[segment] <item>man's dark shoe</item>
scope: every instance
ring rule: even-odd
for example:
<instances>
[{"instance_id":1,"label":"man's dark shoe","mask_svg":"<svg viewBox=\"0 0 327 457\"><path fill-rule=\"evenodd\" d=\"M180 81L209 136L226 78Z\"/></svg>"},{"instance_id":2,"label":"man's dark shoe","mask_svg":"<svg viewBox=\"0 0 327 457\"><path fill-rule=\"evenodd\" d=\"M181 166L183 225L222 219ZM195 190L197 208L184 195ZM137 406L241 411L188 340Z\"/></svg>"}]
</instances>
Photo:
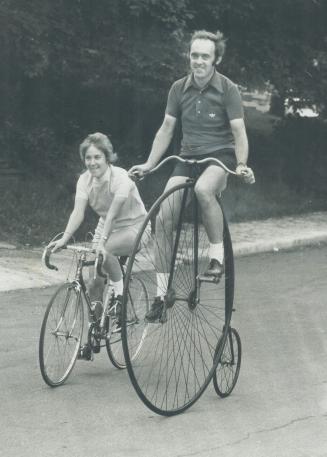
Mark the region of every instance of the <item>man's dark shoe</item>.
<instances>
[{"instance_id":1,"label":"man's dark shoe","mask_svg":"<svg viewBox=\"0 0 327 457\"><path fill-rule=\"evenodd\" d=\"M160 319L163 312L164 307L164 303L161 297L155 297L154 301L151 306L151 307L145 316L145 320L150 323L152 323Z\"/></svg>"},{"instance_id":2,"label":"man's dark shoe","mask_svg":"<svg viewBox=\"0 0 327 457\"><path fill-rule=\"evenodd\" d=\"M219 278L224 274L224 266L216 259L211 259L209 265L207 269L204 273L205 276L213 276Z\"/></svg>"}]
</instances>

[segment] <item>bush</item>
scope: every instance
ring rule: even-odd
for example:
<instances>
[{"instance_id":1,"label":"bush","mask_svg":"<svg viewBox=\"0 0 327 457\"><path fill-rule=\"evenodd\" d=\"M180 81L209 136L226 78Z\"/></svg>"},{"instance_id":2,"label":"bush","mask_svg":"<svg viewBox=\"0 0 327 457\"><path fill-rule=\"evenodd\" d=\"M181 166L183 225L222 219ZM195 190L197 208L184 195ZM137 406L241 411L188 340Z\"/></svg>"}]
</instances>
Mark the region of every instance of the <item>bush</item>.
<instances>
[{"instance_id":1,"label":"bush","mask_svg":"<svg viewBox=\"0 0 327 457\"><path fill-rule=\"evenodd\" d=\"M0 226L1 228L0 239L20 244L40 245L46 243L56 234L63 231L65 227L74 203L74 187L71 188L64 182L46 179L35 179L26 176L15 186L10 186L0 194L0 203L2 210L0 214ZM85 222L77 234L78 238L83 239L88 230L95 227L94 215L92 212L88 212Z\"/></svg>"}]
</instances>

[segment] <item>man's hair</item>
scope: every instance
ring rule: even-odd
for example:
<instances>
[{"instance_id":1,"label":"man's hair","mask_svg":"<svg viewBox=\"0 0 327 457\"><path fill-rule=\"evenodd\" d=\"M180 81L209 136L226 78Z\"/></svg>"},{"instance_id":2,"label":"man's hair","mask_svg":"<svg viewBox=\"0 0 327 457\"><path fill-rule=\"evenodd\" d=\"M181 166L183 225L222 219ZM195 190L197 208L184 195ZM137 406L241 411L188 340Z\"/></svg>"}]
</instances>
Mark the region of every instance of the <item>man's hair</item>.
<instances>
[{"instance_id":1,"label":"man's hair","mask_svg":"<svg viewBox=\"0 0 327 457\"><path fill-rule=\"evenodd\" d=\"M205 39L209 40L213 42L215 46L215 61L216 61L221 57L224 55L226 47L226 41L222 32L218 31L215 33L210 32L205 30L199 30L194 32L191 38L190 45L190 49L191 47L193 42L197 39Z\"/></svg>"},{"instance_id":2,"label":"man's hair","mask_svg":"<svg viewBox=\"0 0 327 457\"><path fill-rule=\"evenodd\" d=\"M104 153L105 156L108 163L116 162L118 156L114 152L112 144L108 137L102 133L96 132L97 133L90 134L86 137L80 145L79 149L80 157L84 164L85 160L85 156L89 147L92 145Z\"/></svg>"}]
</instances>

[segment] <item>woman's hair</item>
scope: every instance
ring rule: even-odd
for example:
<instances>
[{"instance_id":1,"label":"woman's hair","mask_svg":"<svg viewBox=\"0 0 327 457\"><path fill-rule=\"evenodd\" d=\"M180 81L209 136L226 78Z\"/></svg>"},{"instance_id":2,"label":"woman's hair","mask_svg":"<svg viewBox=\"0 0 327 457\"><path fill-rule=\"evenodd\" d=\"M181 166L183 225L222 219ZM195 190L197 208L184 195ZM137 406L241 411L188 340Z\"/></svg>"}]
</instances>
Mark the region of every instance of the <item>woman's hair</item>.
<instances>
[{"instance_id":1,"label":"woman's hair","mask_svg":"<svg viewBox=\"0 0 327 457\"><path fill-rule=\"evenodd\" d=\"M85 160L85 156L88 149L92 145L98 149L103 152L105 156L108 163L114 163L117 159L117 154L114 152L112 144L108 137L100 132L95 132L97 133L90 134L86 137L80 145L79 149L80 157L84 164Z\"/></svg>"},{"instance_id":2,"label":"woman's hair","mask_svg":"<svg viewBox=\"0 0 327 457\"><path fill-rule=\"evenodd\" d=\"M226 41L222 32L218 31L215 33L210 32L205 30L199 30L194 32L192 36L191 35L190 48L191 48L192 43L197 39L205 39L209 40L213 42L215 46L215 59L216 61L221 57L224 55L226 47Z\"/></svg>"}]
</instances>

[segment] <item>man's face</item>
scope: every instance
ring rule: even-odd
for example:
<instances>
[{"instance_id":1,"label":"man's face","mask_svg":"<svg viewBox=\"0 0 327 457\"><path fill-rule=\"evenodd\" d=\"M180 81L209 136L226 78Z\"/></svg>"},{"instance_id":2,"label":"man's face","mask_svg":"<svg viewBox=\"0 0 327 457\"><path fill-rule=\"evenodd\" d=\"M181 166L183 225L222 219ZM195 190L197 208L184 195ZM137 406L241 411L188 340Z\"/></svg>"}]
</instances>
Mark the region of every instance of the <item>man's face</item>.
<instances>
[{"instance_id":1,"label":"man's face","mask_svg":"<svg viewBox=\"0 0 327 457\"><path fill-rule=\"evenodd\" d=\"M191 46L190 53L190 66L192 71L194 75L197 79L205 79L211 76L214 67L215 59L215 47L214 43L210 40L206 39L195 39Z\"/></svg>"}]
</instances>

